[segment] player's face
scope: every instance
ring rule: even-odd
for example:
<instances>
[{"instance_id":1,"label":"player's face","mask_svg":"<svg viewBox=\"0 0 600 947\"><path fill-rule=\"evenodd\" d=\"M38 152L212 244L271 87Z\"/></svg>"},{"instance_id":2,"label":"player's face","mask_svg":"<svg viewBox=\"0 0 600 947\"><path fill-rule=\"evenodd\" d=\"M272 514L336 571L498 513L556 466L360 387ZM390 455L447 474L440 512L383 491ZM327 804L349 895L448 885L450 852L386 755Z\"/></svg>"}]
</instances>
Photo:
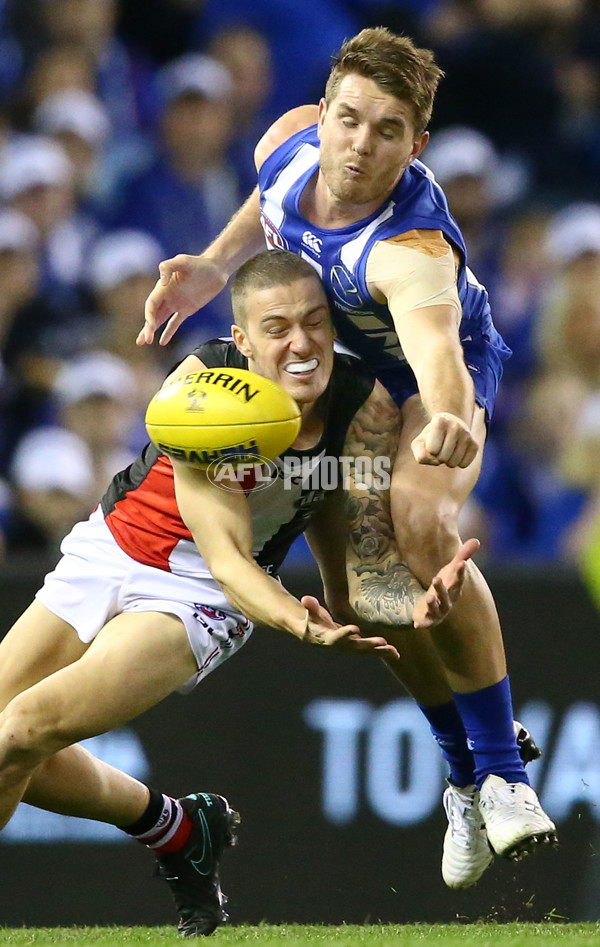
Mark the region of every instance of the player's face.
<instances>
[{"instance_id":1,"label":"player's face","mask_svg":"<svg viewBox=\"0 0 600 947\"><path fill-rule=\"evenodd\" d=\"M345 204L376 206L386 200L399 181L404 170L422 151L428 139L427 133L416 136L412 111L410 104L382 91L374 81L357 74L348 74L341 80L338 93L328 106L323 99L319 107L318 127L320 142L320 176L336 201Z\"/></svg>"},{"instance_id":2,"label":"player's face","mask_svg":"<svg viewBox=\"0 0 600 947\"><path fill-rule=\"evenodd\" d=\"M250 369L280 384L297 402L301 408L309 408L323 393L328 385L333 365L333 329L326 297L317 276L302 278L289 285L251 291L247 301L247 331L234 326L234 339L241 352L248 357Z\"/></svg>"}]
</instances>

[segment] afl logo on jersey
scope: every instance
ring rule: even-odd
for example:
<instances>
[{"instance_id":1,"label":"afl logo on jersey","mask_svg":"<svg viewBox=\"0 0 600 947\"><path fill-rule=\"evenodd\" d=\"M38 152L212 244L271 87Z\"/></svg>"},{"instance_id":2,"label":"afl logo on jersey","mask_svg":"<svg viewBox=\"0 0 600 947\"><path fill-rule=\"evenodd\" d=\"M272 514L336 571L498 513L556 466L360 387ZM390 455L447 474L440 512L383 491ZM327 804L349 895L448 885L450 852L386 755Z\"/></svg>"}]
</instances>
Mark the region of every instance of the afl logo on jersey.
<instances>
[{"instance_id":1,"label":"afl logo on jersey","mask_svg":"<svg viewBox=\"0 0 600 947\"><path fill-rule=\"evenodd\" d=\"M342 264L335 264L330 271L330 278L331 288L336 298L345 309L360 309L364 307L364 302L360 295L358 288L352 277Z\"/></svg>"},{"instance_id":2,"label":"afl logo on jersey","mask_svg":"<svg viewBox=\"0 0 600 947\"><path fill-rule=\"evenodd\" d=\"M289 249L286 241L274 225L267 218L264 213L262 213L260 218L267 243L270 248L281 249L285 250Z\"/></svg>"}]
</instances>

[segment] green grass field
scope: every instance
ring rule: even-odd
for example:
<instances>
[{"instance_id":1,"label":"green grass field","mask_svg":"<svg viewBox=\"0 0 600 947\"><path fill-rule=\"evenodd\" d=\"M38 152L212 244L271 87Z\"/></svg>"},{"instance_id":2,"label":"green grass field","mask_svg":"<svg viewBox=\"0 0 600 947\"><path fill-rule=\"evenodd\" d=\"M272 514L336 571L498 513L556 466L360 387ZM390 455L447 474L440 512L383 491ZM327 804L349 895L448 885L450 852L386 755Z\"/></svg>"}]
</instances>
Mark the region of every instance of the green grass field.
<instances>
[{"instance_id":1,"label":"green grass field","mask_svg":"<svg viewBox=\"0 0 600 947\"><path fill-rule=\"evenodd\" d=\"M405 945L459 947L472 944L479 947L522 947L535 944L552 945L556 943L561 947L598 947L600 943L600 923L574 924L556 921L543 924L513 924L391 925L339 926L269 925L228 927L218 930L206 944L218 947L222 945L253 944L283 945L287 947L303 947L315 944L332 944L338 947L401 947ZM18 929L0 928L0 944L21 945L111 945L180 945L185 943L172 928L121 927L95 928L40 928Z\"/></svg>"}]
</instances>

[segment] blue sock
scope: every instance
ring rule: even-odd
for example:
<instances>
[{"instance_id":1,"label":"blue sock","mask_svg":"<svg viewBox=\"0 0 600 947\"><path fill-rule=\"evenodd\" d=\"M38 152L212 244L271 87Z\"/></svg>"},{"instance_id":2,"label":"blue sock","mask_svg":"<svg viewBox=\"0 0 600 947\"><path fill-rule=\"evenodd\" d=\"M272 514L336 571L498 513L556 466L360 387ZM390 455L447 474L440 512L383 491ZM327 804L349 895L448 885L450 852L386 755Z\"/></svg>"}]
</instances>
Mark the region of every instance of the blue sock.
<instances>
[{"instance_id":1,"label":"blue sock","mask_svg":"<svg viewBox=\"0 0 600 947\"><path fill-rule=\"evenodd\" d=\"M455 703L463 722L475 761L475 782L479 789L488 775L494 774L503 778L508 782L522 782L530 785L517 747L513 726L513 712L509 679L508 676L498 683L470 693L454 693Z\"/></svg>"},{"instance_id":2,"label":"blue sock","mask_svg":"<svg viewBox=\"0 0 600 947\"><path fill-rule=\"evenodd\" d=\"M454 701L452 701L435 707L418 706L430 724L431 731L442 752L443 756L450 768L450 779L453 784L459 787L464 787L475 783L474 758L467 745L467 735Z\"/></svg>"}]
</instances>

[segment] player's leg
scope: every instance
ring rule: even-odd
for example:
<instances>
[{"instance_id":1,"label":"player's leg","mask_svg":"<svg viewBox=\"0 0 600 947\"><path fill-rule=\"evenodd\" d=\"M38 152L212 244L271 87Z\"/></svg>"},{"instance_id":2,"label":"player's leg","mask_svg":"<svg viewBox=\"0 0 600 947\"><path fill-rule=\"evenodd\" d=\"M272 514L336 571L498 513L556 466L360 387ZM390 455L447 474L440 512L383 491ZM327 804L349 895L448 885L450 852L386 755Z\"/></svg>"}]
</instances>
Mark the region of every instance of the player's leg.
<instances>
[{"instance_id":1,"label":"player's leg","mask_svg":"<svg viewBox=\"0 0 600 947\"><path fill-rule=\"evenodd\" d=\"M0 643L0 709L4 708L14 697L55 672L79 659L90 646L79 639L73 627L53 613L38 600L34 600ZM128 775L95 758L82 747L74 745L64 749L37 767L28 783L23 800L35 806L64 814L111 822L115 785L122 782L125 790L133 788L136 782Z\"/></svg>"},{"instance_id":2,"label":"player's leg","mask_svg":"<svg viewBox=\"0 0 600 947\"><path fill-rule=\"evenodd\" d=\"M467 744L467 738L462 721L455 706L452 693L447 682L443 665L427 631L401 627L392 629L383 626L380 631L397 649L400 656L399 660L384 658L385 664L416 702L427 720L449 768L451 781L456 785L465 786L474 782L474 757Z\"/></svg>"},{"instance_id":3,"label":"player's leg","mask_svg":"<svg viewBox=\"0 0 600 947\"><path fill-rule=\"evenodd\" d=\"M58 670L79 659L88 647L78 637L72 626L47 609L40 601L34 600L0 642L0 708L4 707L17 694Z\"/></svg>"},{"instance_id":4,"label":"player's leg","mask_svg":"<svg viewBox=\"0 0 600 947\"><path fill-rule=\"evenodd\" d=\"M392 481L391 495L392 513L398 543L410 568L425 587L443 564L452 558L459 546L458 517L479 476L486 433L484 411L477 407L472 430L479 443L479 455L468 468L431 467L417 464L410 449L411 442L426 423L426 416L419 397L413 395L402 407L403 424ZM472 560L468 564L462 593L445 622L431 633L453 691L458 693L497 683L506 675L506 663L499 621L492 595L479 569Z\"/></svg>"},{"instance_id":5,"label":"player's leg","mask_svg":"<svg viewBox=\"0 0 600 947\"><path fill-rule=\"evenodd\" d=\"M0 642L0 709L4 708L15 696L61 668L79 659L89 646L80 640L72 626L47 609L41 602L35 599ZM40 807L67 814L102 819L103 803L97 804L97 788L105 786L106 780L101 778L101 768L108 765L96 760L81 747L73 746L66 749L36 769L25 792L25 801Z\"/></svg>"},{"instance_id":6,"label":"player's leg","mask_svg":"<svg viewBox=\"0 0 600 947\"><path fill-rule=\"evenodd\" d=\"M7 705L0 716L0 824L5 825L35 769L64 747L123 724L155 704L189 678L196 671L196 664L182 621L174 616L157 613L130 614L125 612L111 620L79 658L17 694ZM147 790L132 792L132 785L125 793L123 785L115 785L109 773L107 792L111 808L103 819L120 825L132 821L140 814L139 806L147 800Z\"/></svg>"},{"instance_id":7,"label":"player's leg","mask_svg":"<svg viewBox=\"0 0 600 947\"><path fill-rule=\"evenodd\" d=\"M14 697L50 675L78 660L88 648L88 644L81 642L72 626L54 614L38 600L34 600L0 643L0 708L5 708ZM83 748L75 745L66 748L36 768L26 788L24 799L30 804L65 814L111 821L112 801L111 793L117 783L124 783L127 789L135 788L137 781L92 756Z\"/></svg>"},{"instance_id":8,"label":"player's leg","mask_svg":"<svg viewBox=\"0 0 600 947\"><path fill-rule=\"evenodd\" d=\"M400 660L390 660L385 662L395 676L422 708L446 708L436 712L437 727L434 734L450 767L452 779L462 786L474 780L474 761L466 743L466 735L459 716L454 708L452 695L443 666L427 630L421 628L417 634L411 628L386 626L374 626L372 634L381 634L396 646L401 656ZM345 553L348 543L348 521L343 492L328 493L316 523L312 524L306 534L309 545L319 565L327 606L336 619L342 623L354 623L357 616L350 606ZM444 717L444 727L438 718L441 712Z\"/></svg>"},{"instance_id":9,"label":"player's leg","mask_svg":"<svg viewBox=\"0 0 600 947\"><path fill-rule=\"evenodd\" d=\"M464 844L457 848L461 859L460 870L446 871L446 858L442 867L446 883L462 887L476 882L491 860L486 839L480 830L481 820L475 804L474 773L475 765L462 721L454 703L443 665L427 631L386 625L369 628L368 634L381 634L397 647L401 659L385 661L394 675L414 698L427 720L449 768L451 786L469 787L470 808L467 813L462 805L460 819L453 819L454 833L462 841L465 836L468 865L464 865ZM348 540L348 523L342 494L329 494L316 524L308 530L307 539L320 568L327 605L338 621L352 622L357 619L349 605L345 556ZM474 828L469 820L470 811L475 811L480 825Z\"/></svg>"},{"instance_id":10,"label":"player's leg","mask_svg":"<svg viewBox=\"0 0 600 947\"><path fill-rule=\"evenodd\" d=\"M444 668L430 637L429 631L421 629L416 633L412 628L402 627L391 628L388 624L371 629L368 633L381 634L394 644L401 656L400 660L386 660L390 670L414 698L428 721L450 770L450 778L455 785L465 786L474 783L474 758L467 745L467 738L462 721L455 706ZM350 606L345 553L348 543L348 520L343 494L337 492L329 494L316 522L311 525L306 535L321 572L327 605L337 620L352 623L357 618Z\"/></svg>"},{"instance_id":11,"label":"player's leg","mask_svg":"<svg viewBox=\"0 0 600 947\"><path fill-rule=\"evenodd\" d=\"M534 793L529 787L514 735L512 705L500 625L491 593L480 571L470 561L461 596L446 620L430 632L452 690L455 703L465 728L476 763L475 782L486 796L491 785L495 787L494 798L498 804L504 786L520 786L519 792L528 796L536 811L533 818L527 818L522 810L511 822L511 828L500 832L486 816L486 823L491 829L490 843L498 853L508 855L525 849L533 836L553 837L554 826L541 810ZM459 546L458 515L478 478L486 432L483 409L477 407L472 429L479 442L478 458L466 469L417 465L409 445L427 421L418 395L403 404L403 426L393 475L391 497L394 526L400 548L410 568L425 587L444 563L450 560Z\"/></svg>"},{"instance_id":12,"label":"player's leg","mask_svg":"<svg viewBox=\"0 0 600 947\"><path fill-rule=\"evenodd\" d=\"M179 801L150 790L138 781L86 754L73 761L62 748L74 742L121 725L155 704L184 683L197 671L197 664L183 620L173 615L156 612L125 612L110 620L79 659L16 695L0 716L0 819L5 825L33 773L38 784L34 792L43 795L43 772L38 768L49 760L55 787L61 786L65 799L69 796L68 780L73 778L76 765L85 777L85 786L92 789L98 819L114 824L153 849L159 863L159 873L170 885L180 916L179 931L188 934L209 934L226 919L219 879L219 860L224 847L233 843L237 817L223 797L202 793ZM71 794L81 793L81 784L71 785ZM80 814L90 817L89 806L85 803ZM201 874L194 868L202 862ZM72 814L77 805L68 806Z\"/></svg>"},{"instance_id":13,"label":"player's leg","mask_svg":"<svg viewBox=\"0 0 600 947\"><path fill-rule=\"evenodd\" d=\"M468 746L466 732L447 683L443 666L428 634L421 629L402 628L392 629L387 628L380 630L397 649L400 655L400 660L384 659L384 663L416 700L427 721L449 769L448 785L443 798L448 824L443 846L442 875L445 883L451 888L466 888L475 884L493 860L478 807L478 795L474 782L474 757ZM433 672L432 678L428 681L428 672Z\"/></svg>"}]
</instances>

